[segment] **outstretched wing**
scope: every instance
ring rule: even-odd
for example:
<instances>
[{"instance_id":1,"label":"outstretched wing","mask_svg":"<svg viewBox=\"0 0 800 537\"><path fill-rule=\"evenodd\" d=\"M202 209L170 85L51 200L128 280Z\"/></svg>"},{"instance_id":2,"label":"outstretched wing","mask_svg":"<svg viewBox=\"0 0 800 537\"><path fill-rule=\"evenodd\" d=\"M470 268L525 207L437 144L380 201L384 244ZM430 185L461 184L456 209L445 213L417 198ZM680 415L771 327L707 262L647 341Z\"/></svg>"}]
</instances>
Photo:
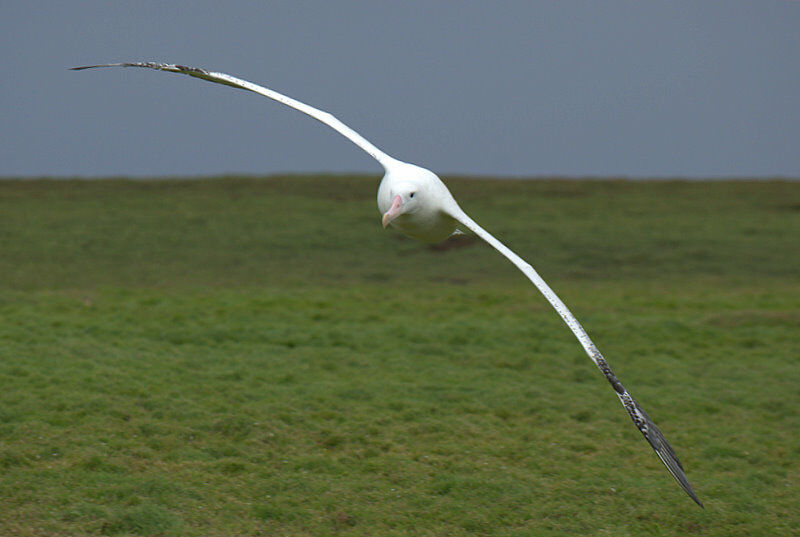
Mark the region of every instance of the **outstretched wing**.
<instances>
[{"instance_id":1,"label":"outstretched wing","mask_svg":"<svg viewBox=\"0 0 800 537\"><path fill-rule=\"evenodd\" d=\"M173 64L154 62L127 62L123 63L102 64L72 68L72 70L80 70L105 67L139 67L184 74L194 77L221 84L250 91L269 98L302 112L327 125L347 138L375 159L386 169L396 160L380 150L356 132L337 119L332 114L317 109L270 89L258 85L223 73L208 71L204 69Z\"/></svg>"},{"instance_id":2,"label":"outstretched wing","mask_svg":"<svg viewBox=\"0 0 800 537\"><path fill-rule=\"evenodd\" d=\"M653 448L670 473L690 497L699 505L704 506L694 492L674 451L659 429L646 413L630 395L613 372L606 361L575 317L549 286L539 275L532 266L517 255L480 226L460 209L454 209L450 215L487 242L512 262L534 284L550 303L569 327L591 359L598 367L609 382L634 423Z\"/></svg>"}]
</instances>

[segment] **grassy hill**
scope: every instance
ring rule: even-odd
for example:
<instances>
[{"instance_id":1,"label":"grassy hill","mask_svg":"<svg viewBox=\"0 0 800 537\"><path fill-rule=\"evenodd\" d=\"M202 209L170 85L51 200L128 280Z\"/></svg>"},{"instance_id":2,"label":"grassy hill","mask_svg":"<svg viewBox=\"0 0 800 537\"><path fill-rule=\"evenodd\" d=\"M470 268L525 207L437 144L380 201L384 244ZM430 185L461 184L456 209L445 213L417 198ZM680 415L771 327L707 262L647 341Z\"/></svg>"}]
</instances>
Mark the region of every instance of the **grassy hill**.
<instances>
[{"instance_id":1,"label":"grassy hill","mask_svg":"<svg viewBox=\"0 0 800 537\"><path fill-rule=\"evenodd\" d=\"M800 530L800 239L800 182L687 182L447 180L456 198L470 215L535 266L582 322L620 378L673 444L706 508L701 510L680 490L631 423L608 385L549 305L512 265L473 236L456 237L440 245L419 244L382 228L375 203L376 177L228 178L191 181L0 181L0 527L2 535L637 535L789 535Z\"/></svg>"}]
</instances>

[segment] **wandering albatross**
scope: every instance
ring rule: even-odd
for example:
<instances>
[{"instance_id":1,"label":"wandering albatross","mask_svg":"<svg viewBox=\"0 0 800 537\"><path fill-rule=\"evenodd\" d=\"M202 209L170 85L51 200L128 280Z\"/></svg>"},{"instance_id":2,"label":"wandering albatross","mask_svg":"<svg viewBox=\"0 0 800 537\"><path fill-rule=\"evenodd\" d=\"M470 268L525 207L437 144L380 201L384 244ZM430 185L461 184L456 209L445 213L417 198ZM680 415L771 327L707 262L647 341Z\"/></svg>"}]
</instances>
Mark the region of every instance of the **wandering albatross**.
<instances>
[{"instance_id":1,"label":"wandering albatross","mask_svg":"<svg viewBox=\"0 0 800 537\"><path fill-rule=\"evenodd\" d=\"M395 159L382 151L329 113L312 107L275 91L226 74L182 65L154 62L128 62L75 67L73 71L101 67L139 67L184 74L212 82L250 91L272 99L306 114L337 131L378 161L386 171L378 189L377 200L384 227L390 225L409 237L426 242L440 242L456 232L456 225L461 224L484 240L514 264L540 291L566 323L590 358L605 376L637 428L641 432L670 473L683 489L700 507L704 506L694 492L674 451L659 429L617 378L582 326L534 268L479 225L462 210L439 177L427 169Z\"/></svg>"}]
</instances>

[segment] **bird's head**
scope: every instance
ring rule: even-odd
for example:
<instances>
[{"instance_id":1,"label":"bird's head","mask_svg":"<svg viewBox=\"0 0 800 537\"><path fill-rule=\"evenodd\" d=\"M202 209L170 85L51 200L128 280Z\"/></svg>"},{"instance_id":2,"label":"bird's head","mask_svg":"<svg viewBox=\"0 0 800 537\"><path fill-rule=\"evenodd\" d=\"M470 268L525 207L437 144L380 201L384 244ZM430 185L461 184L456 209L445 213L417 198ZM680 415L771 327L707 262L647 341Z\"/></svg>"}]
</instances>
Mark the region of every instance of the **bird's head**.
<instances>
[{"instance_id":1,"label":"bird's head","mask_svg":"<svg viewBox=\"0 0 800 537\"><path fill-rule=\"evenodd\" d=\"M391 222L400 216L413 214L418 211L422 203L423 191L419 186L411 182L404 181L395 184L391 187L389 198L390 204L387 210L383 213L382 222L384 228L388 226Z\"/></svg>"},{"instance_id":2,"label":"bird's head","mask_svg":"<svg viewBox=\"0 0 800 537\"><path fill-rule=\"evenodd\" d=\"M388 170L379 187L377 199L384 227L391 226L409 237L425 242L438 242L445 239L455 231L456 221L453 215L458 214L460 210L447 188L435 174L423 168L405 163L395 162Z\"/></svg>"}]
</instances>

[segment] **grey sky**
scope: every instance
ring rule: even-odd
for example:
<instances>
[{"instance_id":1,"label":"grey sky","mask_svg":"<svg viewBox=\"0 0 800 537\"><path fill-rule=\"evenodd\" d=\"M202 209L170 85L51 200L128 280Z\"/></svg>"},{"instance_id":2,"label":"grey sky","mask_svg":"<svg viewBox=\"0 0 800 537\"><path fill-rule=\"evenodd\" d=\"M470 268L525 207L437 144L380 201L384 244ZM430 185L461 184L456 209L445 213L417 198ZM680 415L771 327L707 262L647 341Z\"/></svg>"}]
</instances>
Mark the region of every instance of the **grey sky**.
<instances>
[{"instance_id":1,"label":"grey sky","mask_svg":"<svg viewBox=\"0 0 800 537\"><path fill-rule=\"evenodd\" d=\"M307 2L5 1L0 19L0 176L206 175L233 172L264 174L279 172L381 172L379 166L356 147L324 125L262 97L178 75L133 69L72 72L67 67L110 61L161 60L222 71L262 84L332 113L389 154L443 173L495 175L761 176L800 176L800 2L785 0L725 1L415 1L327 1Z\"/></svg>"}]
</instances>

